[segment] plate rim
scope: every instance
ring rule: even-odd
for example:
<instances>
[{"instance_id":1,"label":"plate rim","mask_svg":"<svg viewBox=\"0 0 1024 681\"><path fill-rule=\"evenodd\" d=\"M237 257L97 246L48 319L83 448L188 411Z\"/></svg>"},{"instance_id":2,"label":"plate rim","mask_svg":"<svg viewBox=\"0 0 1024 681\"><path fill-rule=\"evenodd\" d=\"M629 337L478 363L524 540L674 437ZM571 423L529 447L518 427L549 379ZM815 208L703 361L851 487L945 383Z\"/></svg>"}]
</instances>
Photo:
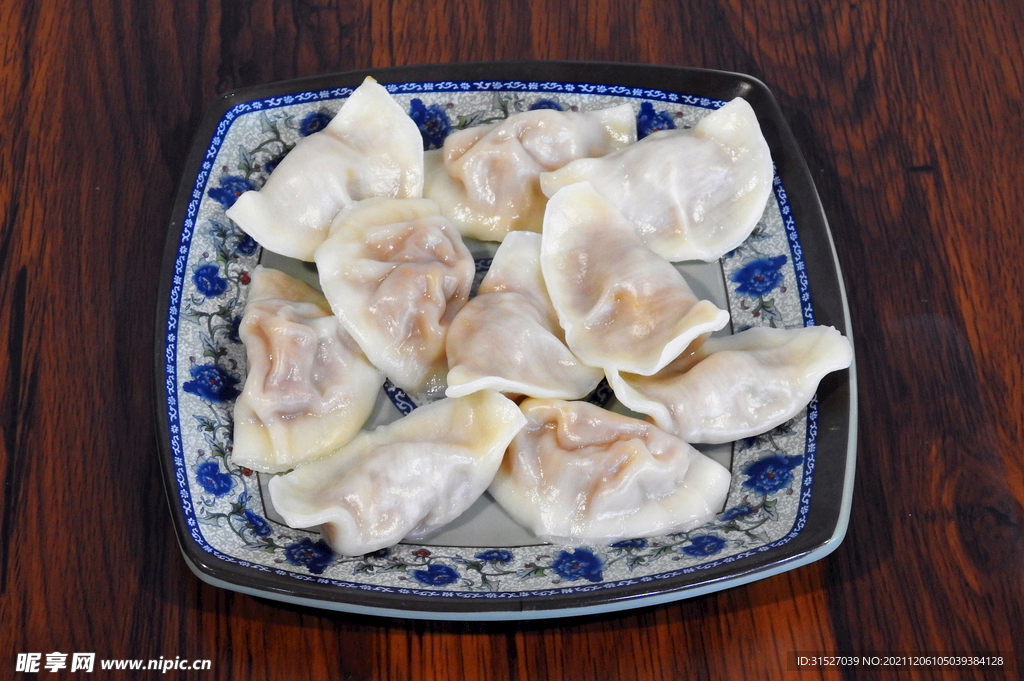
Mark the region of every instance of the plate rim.
<instances>
[{"instance_id":1,"label":"plate rim","mask_svg":"<svg viewBox=\"0 0 1024 681\"><path fill-rule=\"evenodd\" d=\"M189 534L178 495L165 393L158 388L165 385L166 325L171 306L170 293L186 209L207 147L224 114L241 102L329 87L355 87L368 75L383 83L458 80L522 80L614 84L652 88L723 100L744 95L756 111L787 193L802 197L791 203L802 248L814 255L805 257L812 287L826 284L826 295L810 290L817 323L835 326L853 343L852 326L842 273L828 221L804 158L773 94L761 80L747 74L691 67L582 61L484 61L446 64L427 64L354 70L242 87L222 94L210 101L194 134L178 186L165 243L157 299L154 405L157 413L160 467L179 548L189 568L203 581L219 587L286 602L337 611L388 617L469 621L567 617L631 609L689 598L762 579L819 560L835 550L845 537L852 505L856 455L856 360L846 371L828 376L819 389L833 404L846 405L843 414L830 409L827 415L844 423L820 424L819 439L836 440L835 426L845 433L845 465L815 470L807 524L788 543L740 560L741 569L717 567L703 571L708 578L664 588L678 577L587 592L500 599L435 598L367 591L301 581L237 565L208 553ZM806 241L807 232L822 232L826 239Z\"/></svg>"}]
</instances>

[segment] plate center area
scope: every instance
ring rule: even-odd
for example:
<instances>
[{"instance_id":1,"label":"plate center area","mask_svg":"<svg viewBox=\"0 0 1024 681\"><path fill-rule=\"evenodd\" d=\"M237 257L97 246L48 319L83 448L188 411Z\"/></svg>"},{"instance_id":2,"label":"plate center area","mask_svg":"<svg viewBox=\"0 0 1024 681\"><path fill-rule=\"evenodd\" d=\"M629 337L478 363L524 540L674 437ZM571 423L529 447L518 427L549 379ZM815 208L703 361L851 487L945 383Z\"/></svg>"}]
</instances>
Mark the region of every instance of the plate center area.
<instances>
[{"instance_id":1,"label":"plate center area","mask_svg":"<svg viewBox=\"0 0 1024 681\"><path fill-rule=\"evenodd\" d=\"M414 545L477 548L507 548L547 544L513 520L486 492L457 519L426 538L409 543ZM721 309L730 309L723 271L720 263L687 262L674 264L699 298L709 300ZM264 249L261 260L263 266L283 271L320 290L317 270L313 264L288 258ZM383 389L378 393L377 404L363 429L371 430L404 417ZM273 507L267 485L272 475L257 473L265 518L283 525L287 524ZM694 445L697 449L731 470L733 447L731 443L716 445ZM488 261L497 249L498 243L467 239L465 243L478 263ZM645 417L627 409L611 396L603 406L613 411L641 419ZM733 332L729 326L714 335L728 335ZM485 272L478 267L477 285ZM295 528L316 532L315 528Z\"/></svg>"}]
</instances>

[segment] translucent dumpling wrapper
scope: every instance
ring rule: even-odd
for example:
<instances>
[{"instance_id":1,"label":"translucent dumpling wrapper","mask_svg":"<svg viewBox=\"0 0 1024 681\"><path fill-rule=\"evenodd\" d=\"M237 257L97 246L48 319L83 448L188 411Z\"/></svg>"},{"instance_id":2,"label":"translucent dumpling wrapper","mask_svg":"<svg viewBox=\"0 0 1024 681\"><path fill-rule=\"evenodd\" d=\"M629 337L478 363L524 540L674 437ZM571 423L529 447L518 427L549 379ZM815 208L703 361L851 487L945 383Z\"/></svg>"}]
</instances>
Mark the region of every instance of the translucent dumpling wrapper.
<instances>
[{"instance_id":1,"label":"translucent dumpling wrapper","mask_svg":"<svg viewBox=\"0 0 1024 681\"><path fill-rule=\"evenodd\" d=\"M277 254L312 262L315 249L326 238L331 222L341 209L358 200L376 196L407 198L421 196L423 185L423 159L422 138L416 125L384 87L369 77L347 99L338 113L324 129L300 140L278 165L261 189L243 193L227 212L228 216L261 245Z\"/></svg>"},{"instance_id":2,"label":"translucent dumpling wrapper","mask_svg":"<svg viewBox=\"0 0 1024 681\"><path fill-rule=\"evenodd\" d=\"M248 368L244 389L235 402L232 463L263 472L278 472L326 454L349 442L368 420L384 379L333 315L323 295L306 284L282 272L257 266L252 274L248 299L238 332L247 350Z\"/></svg>"},{"instance_id":3,"label":"translucent dumpling wrapper","mask_svg":"<svg viewBox=\"0 0 1024 681\"><path fill-rule=\"evenodd\" d=\"M631 105L624 105L588 112L567 112L545 109L516 113L498 123L470 128L448 135L442 149L426 153L424 196L438 202L443 212L464 235L482 240L501 241L508 232L515 230L540 231L546 199L538 179L540 173L557 169L576 159L601 156L635 142L637 137L635 116Z\"/></svg>"},{"instance_id":4,"label":"translucent dumpling wrapper","mask_svg":"<svg viewBox=\"0 0 1024 681\"><path fill-rule=\"evenodd\" d=\"M447 396L458 396L482 389L539 397L581 398L592 392L604 375L602 370L584 365L565 345L564 336L544 283L540 266L541 235L533 232L511 232L495 252L490 269L480 285L477 296L464 307L453 321L446 341L449 366Z\"/></svg>"},{"instance_id":5,"label":"translucent dumpling wrapper","mask_svg":"<svg viewBox=\"0 0 1024 681\"><path fill-rule=\"evenodd\" d=\"M608 543L624 539L687 531L710 521L724 506L730 483L730 471L688 444L649 423L611 412L586 402L526 399L520 406L528 422L513 441L488 491L514 519L543 539Z\"/></svg>"},{"instance_id":6,"label":"translucent dumpling wrapper","mask_svg":"<svg viewBox=\"0 0 1024 681\"><path fill-rule=\"evenodd\" d=\"M314 254L321 286L334 312L368 357L393 383L421 401L443 396L448 368L445 345L450 323L469 298L476 266L459 233L430 200L373 198L361 201L339 213L332 226L330 235Z\"/></svg>"},{"instance_id":7,"label":"translucent dumpling wrapper","mask_svg":"<svg viewBox=\"0 0 1024 681\"><path fill-rule=\"evenodd\" d=\"M726 326L730 315L709 301L698 299L678 269L644 245L635 231L612 204L602 197L589 183L584 182L561 189L550 199L544 221L541 260L544 279L569 348L587 365L604 368L605 372L622 371L647 375L657 372L686 348L695 338Z\"/></svg>"},{"instance_id":8,"label":"translucent dumpling wrapper","mask_svg":"<svg viewBox=\"0 0 1024 681\"><path fill-rule=\"evenodd\" d=\"M832 327L811 326L791 329L759 327L746 330L732 336L712 338L689 349L663 370L652 376L609 373L608 379L619 401L632 410L649 415L655 424L691 443L723 443L764 433L796 416L811 400L822 378L829 373L849 367L854 356L849 340Z\"/></svg>"},{"instance_id":9,"label":"translucent dumpling wrapper","mask_svg":"<svg viewBox=\"0 0 1024 681\"><path fill-rule=\"evenodd\" d=\"M514 402L493 391L481 391L465 397L444 399L414 410L409 416L372 431L365 431L333 455L308 464L269 482L272 504L290 526L297 528L319 527L327 543L339 554L359 555L396 544L403 539L421 539L457 518L483 494L496 472L508 444L526 421Z\"/></svg>"},{"instance_id":10,"label":"translucent dumpling wrapper","mask_svg":"<svg viewBox=\"0 0 1024 681\"><path fill-rule=\"evenodd\" d=\"M622 213L650 248L669 261L701 260L711 262L737 247L747 238L763 215L771 191L774 173L770 152L753 110L745 100L737 98L704 117L694 128L658 131L631 146L598 159L581 159L540 177L542 189L549 197L563 187L587 180Z\"/></svg>"}]
</instances>

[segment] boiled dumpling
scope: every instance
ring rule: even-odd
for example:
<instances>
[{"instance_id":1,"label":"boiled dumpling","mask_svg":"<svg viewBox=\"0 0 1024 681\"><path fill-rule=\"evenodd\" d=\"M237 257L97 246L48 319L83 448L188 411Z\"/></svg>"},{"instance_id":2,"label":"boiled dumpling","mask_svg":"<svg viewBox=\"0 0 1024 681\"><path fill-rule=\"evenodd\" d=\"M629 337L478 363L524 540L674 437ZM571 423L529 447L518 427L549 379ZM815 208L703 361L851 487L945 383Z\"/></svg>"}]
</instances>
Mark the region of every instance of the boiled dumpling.
<instances>
[{"instance_id":1,"label":"boiled dumpling","mask_svg":"<svg viewBox=\"0 0 1024 681\"><path fill-rule=\"evenodd\" d=\"M636 141L636 119L630 105L624 105L591 112L567 112L545 109L517 113L498 123L470 128L452 134L446 139L442 149L425 154L426 174L424 196L438 202L443 212L464 235L482 240L500 241L511 230L539 231L546 200L537 178L541 172L555 170L575 159L601 156Z\"/></svg>"},{"instance_id":2,"label":"boiled dumpling","mask_svg":"<svg viewBox=\"0 0 1024 681\"><path fill-rule=\"evenodd\" d=\"M335 313L369 358L393 383L415 397L429 399L443 395L448 367L445 346L449 324L469 298L475 271L474 260L457 231L430 200L373 198L362 201L341 212L332 226L329 238L315 251L321 286Z\"/></svg>"},{"instance_id":3,"label":"boiled dumpling","mask_svg":"<svg viewBox=\"0 0 1024 681\"><path fill-rule=\"evenodd\" d=\"M809 403L820 381L826 374L849 367L854 356L849 341L832 327L811 326L791 329L757 327L726 337L710 339L689 349L662 371L649 377L626 374L609 374L608 379L618 399L631 410L650 415L655 424L691 443L723 443L764 433L792 418Z\"/></svg>"},{"instance_id":4,"label":"boiled dumpling","mask_svg":"<svg viewBox=\"0 0 1024 681\"><path fill-rule=\"evenodd\" d=\"M248 369L243 392L235 402L232 461L238 465L265 472L278 472L330 452L350 441L369 418L384 377L369 361L333 315L323 294L282 272L257 266L252 274L249 296L238 332L247 349Z\"/></svg>"},{"instance_id":5,"label":"boiled dumpling","mask_svg":"<svg viewBox=\"0 0 1024 681\"><path fill-rule=\"evenodd\" d=\"M513 232L508 234L495 254L490 268L475 297L461 310L452 323L446 342L449 365L447 396L458 396L489 388L504 392L539 397L581 398L591 392L603 377L603 371L580 363L564 343L564 336L547 293L540 269L541 235L533 232Z\"/></svg>"},{"instance_id":6,"label":"boiled dumpling","mask_svg":"<svg viewBox=\"0 0 1024 681\"><path fill-rule=\"evenodd\" d=\"M586 402L526 399L520 406L528 422L513 441L488 491L516 521L544 539L609 543L617 540L687 531L708 522L724 505L730 482L730 471L678 438L640 420L614 413Z\"/></svg>"},{"instance_id":7,"label":"boiled dumpling","mask_svg":"<svg viewBox=\"0 0 1024 681\"><path fill-rule=\"evenodd\" d=\"M737 98L704 117L693 129L664 130L652 134L636 144L598 159L577 160L554 172L541 175L541 186L549 197L562 187L587 180L622 213L650 248L669 261L697 260L714 261L743 242L763 215L771 191L774 174L769 148L762 134L754 111L744 99Z\"/></svg>"},{"instance_id":8,"label":"boiled dumpling","mask_svg":"<svg viewBox=\"0 0 1024 681\"><path fill-rule=\"evenodd\" d=\"M587 182L563 188L550 199L544 221L541 261L544 279L570 349L586 364L612 371L653 374L666 365L699 336L724 327L729 321L729 314L709 301L698 299L677 268L646 247L620 213Z\"/></svg>"},{"instance_id":9,"label":"boiled dumpling","mask_svg":"<svg viewBox=\"0 0 1024 681\"><path fill-rule=\"evenodd\" d=\"M244 192L227 212L228 216L265 248L285 256L311 262L316 247L326 238L330 224L340 210L354 201L374 196L420 197L423 185L423 158L422 139L416 124L381 85L369 76L345 102L338 113L324 129L301 140L284 158L260 190Z\"/></svg>"},{"instance_id":10,"label":"boiled dumpling","mask_svg":"<svg viewBox=\"0 0 1024 681\"><path fill-rule=\"evenodd\" d=\"M269 481L272 504L291 527L308 528L318 526L330 546L339 554L358 555L393 545L405 538L420 539L455 519L481 496L494 476L507 446L526 421L514 402L493 391L481 391L462 398L448 398L414 410L409 416L370 432L362 432L352 442L329 457L311 463Z\"/></svg>"}]
</instances>

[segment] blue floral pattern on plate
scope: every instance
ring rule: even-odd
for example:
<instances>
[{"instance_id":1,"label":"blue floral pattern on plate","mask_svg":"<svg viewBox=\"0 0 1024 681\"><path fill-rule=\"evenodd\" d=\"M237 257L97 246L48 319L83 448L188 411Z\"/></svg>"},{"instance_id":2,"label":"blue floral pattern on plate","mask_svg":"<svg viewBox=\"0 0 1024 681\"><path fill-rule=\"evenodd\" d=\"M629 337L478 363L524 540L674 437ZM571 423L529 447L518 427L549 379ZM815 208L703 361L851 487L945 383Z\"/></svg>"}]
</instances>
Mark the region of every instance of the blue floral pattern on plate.
<instances>
[{"instance_id":1,"label":"blue floral pattern on plate","mask_svg":"<svg viewBox=\"0 0 1024 681\"><path fill-rule=\"evenodd\" d=\"M334 117L323 110L318 110L307 113L302 119L299 124L299 132L300 136L305 137L319 132L325 128Z\"/></svg>"},{"instance_id":2,"label":"blue floral pattern on plate","mask_svg":"<svg viewBox=\"0 0 1024 681\"><path fill-rule=\"evenodd\" d=\"M559 111L564 111L566 107L553 99L547 98L540 98L534 102L529 106L529 110L541 110L545 109Z\"/></svg>"},{"instance_id":3,"label":"blue floral pattern on plate","mask_svg":"<svg viewBox=\"0 0 1024 681\"><path fill-rule=\"evenodd\" d=\"M302 539L284 548L284 554L287 561L293 565L304 567L313 574L322 574L334 558L334 553L323 540L319 540L314 543L309 537L303 537Z\"/></svg>"},{"instance_id":4,"label":"blue floral pattern on plate","mask_svg":"<svg viewBox=\"0 0 1024 681\"><path fill-rule=\"evenodd\" d=\"M246 191L252 190L258 188L251 181L244 177L229 175L223 175L219 181L219 186L208 190L208 195L226 209L232 206L240 195Z\"/></svg>"},{"instance_id":5,"label":"blue floral pattern on plate","mask_svg":"<svg viewBox=\"0 0 1024 681\"><path fill-rule=\"evenodd\" d=\"M655 132L677 128L671 114L665 111L655 110L653 103L649 102L643 102L640 106L640 110L637 116L637 136L638 140L646 137Z\"/></svg>"},{"instance_id":6,"label":"blue floral pattern on plate","mask_svg":"<svg viewBox=\"0 0 1024 681\"><path fill-rule=\"evenodd\" d=\"M403 544L362 556L336 556L317 534L289 528L272 519L261 490L260 475L231 464L232 402L245 378L245 354L237 333L251 270L261 257L258 244L235 227L224 213L242 191L258 187L300 138L326 126L352 89L334 88L241 103L224 116L199 176L182 233L167 325L166 374L168 412L180 497L192 538L211 555L244 568L349 588L426 596L458 594L461 598L529 598L666 579L735 561L789 541L799 533L809 508L813 466L816 406L768 434L733 444L731 454L733 481L726 510L710 524L687 533L619 541L607 546L555 546L543 544L478 548ZM388 85L389 89L420 127L427 148L440 146L449 131L500 120L515 112L539 107L584 110L631 103L644 130L690 126L724 102L657 90L598 85L485 81ZM720 261L735 330L762 325L790 327L815 323L800 248L784 188L776 179L775 195L750 239Z\"/></svg>"},{"instance_id":7,"label":"blue floral pattern on plate","mask_svg":"<svg viewBox=\"0 0 1024 681\"><path fill-rule=\"evenodd\" d=\"M410 103L409 115L416 124L423 138L424 150L441 148L446 138L451 131L451 123L444 107L437 104L425 105L421 99L413 98Z\"/></svg>"}]
</instances>

